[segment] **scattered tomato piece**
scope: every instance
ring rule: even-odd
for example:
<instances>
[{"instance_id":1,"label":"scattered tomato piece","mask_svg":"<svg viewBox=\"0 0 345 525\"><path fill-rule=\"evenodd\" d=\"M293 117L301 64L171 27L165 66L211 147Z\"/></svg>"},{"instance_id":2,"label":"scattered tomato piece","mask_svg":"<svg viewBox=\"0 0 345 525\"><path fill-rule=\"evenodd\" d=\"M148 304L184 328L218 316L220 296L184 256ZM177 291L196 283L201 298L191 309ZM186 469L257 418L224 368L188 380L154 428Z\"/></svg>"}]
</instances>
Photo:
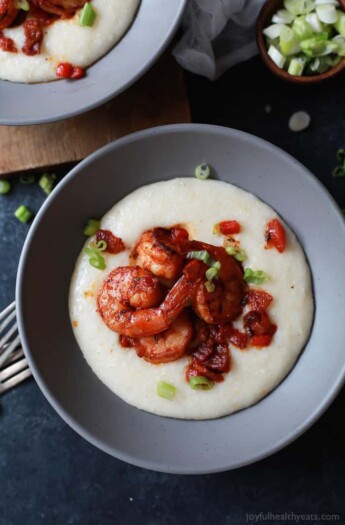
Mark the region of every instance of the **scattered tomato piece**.
<instances>
[{"instance_id":1,"label":"scattered tomato piece","mask_svg":"<svg viewBox=\"0 0 345 525\"><path fill-rule=\"evenodd\" d=\"M84 70L81 67L77 66L72 68L74 69L73 70L70 78L73 79L78 79L82 78L85 74Z\"/></svg>"},{"instance_id":2,"label":"scattered tomato piece","mask_svg":"<svg viewBox=\"0 0 345 525\"><path fill-rule=\"evenodd\" d=\"M240 232L241 228L239 223L235 220L230 220L228 221L223 221L219 223L219 230L223 235L227 235L236 234ZM217 225L215 225L214 230L215 231L216 230L217 232Z\"/></svg>"},{"instance_id":3,"label":"scattered tomato piece","mask_svg":"<svg viewBox=\"0 0 345 525\"><path fill-rule=\"evenodd\" d=\"M61 63L57 66L56 71L56 76L66 79L78 79L83 77L85 73L84 72L84 71L81 67L77 66L73 66L72 64L68 63Z\"/></svg>"},{"instance_id":4,"label":"scattered tomato piece","mask_svg":"<svg viewBox=\"0 0 345 525\"><path fill-rule=\"evenodd\" d=\"M262 334L264 335L259 335L253 336L250 340L250 344L255 347L265 347L270 345L272 339L272 335L268 334Z\"/></svg>"},{"instance_id":5,"label":"scattered tomato piece","mask_svg":"<svg viewBox=\"0 0 345 525\"><path fill-rule=\"evenodd\" d=\"M268 293L262 290L256 289L251 289L247 294L245 298L245 305L249 307L251 310L263 310L267 308L271 304L273 297Z\"/></svg>"},{"instance_id":6,"label":"scattered tomato piece","mask_svg":"<svg viewBox=\"0 0 345 525\"><path fill-rule=\"evenodd\" d=\"M283 253L285 249L286 245L286 236L285 231L280 221L276 219L271 219L267 224L265 232L266 249L277 248L278 252Z\"/></svg>"},{"instance_id":7,"label":"scattered tomato piece","mask_svg":"<svg viewBox=\"0 0 345 525\"><path fill-rule=\"evenodd\" d=\"M183 240L185 240L189 239L189 235L187 230L183 228L179 227L173 227L171 230L171 235L173 239L174 240L178 241Z\"/></svg>"},{"instance_id":8,"label":"scattered tomato piece","mask_svg":"<svg viewBox=\"0 0 345 525\"><path fill-rule=\"evenodd\" d=\"M96 234L96 242L105 241L107 245L105 251L112 254L117 254L121 252L126 248L121 238L116 237L110 230L98 230Z\"/></svg>"}]
</instances>

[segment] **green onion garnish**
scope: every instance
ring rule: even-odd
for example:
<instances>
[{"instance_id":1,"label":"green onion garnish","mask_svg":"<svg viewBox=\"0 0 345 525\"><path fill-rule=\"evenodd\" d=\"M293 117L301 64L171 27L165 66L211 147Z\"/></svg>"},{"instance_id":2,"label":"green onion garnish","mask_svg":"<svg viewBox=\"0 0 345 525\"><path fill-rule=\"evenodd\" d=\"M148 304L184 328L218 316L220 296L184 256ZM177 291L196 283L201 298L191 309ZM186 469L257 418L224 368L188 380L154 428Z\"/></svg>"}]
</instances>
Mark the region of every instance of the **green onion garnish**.
<instances>
[{"instance_id":1,"label":"green onion garnish","mask_svg":"<svg viewBox=\"0 0 345 525\"><path fill-rule=\"evenodd\" d=\"M194 251L188 252L187 257L187 258L200 260L209 266L213 266L217 261L214 260L205 249L201 251Z\"/></svg>"},{"instance_id":2,"label":"green onion garnish","mask_svg":"<svg viewBox=\"0 0 345 525\"><path fill-rule=\"evenodd\" d=\"M236 248L232 246L227 246L225 249L227 253L227 254L232 256L237 260L241 262L245 261L247 258L247 254L244 249L238 248Z\"/></svg>"},{"instance_id":3,"label":"green onion garnish","mask_svg":"<svg viewBox=\"0 0 345 525\"><path fill-rule=\"evenodd\" d=\"M23 223L27 223L31 218L33 215L33 213L24 205L22 205L18 207L14 214L17 219L21 222Z\"/></svg>"},{"instance_id":4,"label":"green onion garnish","mask_svg":"<svg viewBox=\"0 0 345 525\"><path fill-rule=\"evenodd\" d=\"M161 397L167 399L171 401L173 400L176 393L176 387L170 384L163 381L162 381L157 384L157 395Z\"/></svg>"},{"instance_id":5,"label":"green onion garnish","mask_svg":"<svg viewBox=\"0 0 345 525\"><path fill-rule=\"evenodd\" d=\"M335 167L332 173L332 176L335 178L340 178L345 177L345 167L341 165L336 167Z\"/></svg>"},{"instance_id":6,"label":"green onion garnish","mask_svg":"<svg viewBox=\"0 0 345 525\"><path fill-rule=\"evenodd\" d=\"M34 183L35 181L35 177L33 174L29 174L27 175L23 175L19 177L19 182L22 184L26 185L30 185Z\"/></svg>"},{"instance_id":7,"label":"green onion garnish","mask_svg":"<svg viewBox=\"0 0 345 525\"><path fill-rule=\"evenodd\" d=\"M200 180L205 180L210 177L211 171L210 167L206 164L200 164L202 165L198 165L195 169L195 177Z\"/></svg>"},{"instance_id":8,"label":"green onion garnish","mask_svg":"<svg viewBox=\"0 0 345 525\"><path fill-rule=\"evenodd\" d=\"M214 384L214 383L207 378L203 376L193 376L189 378L189 383L192 389L197 390L209 390L213 388Z\"/></svg>"},{"instance_id":9,"label":"green onion garnish","mask_svg":"<svg viewBox=\"0 0 345 525\"><path fill-rule=\"evenodd\" d=\"M259 285L269 280L269 277L267 273L263 271L259 270L255 271L250 268L246 268L244 274L244 280L248 283Z\"/></svg>"},{"instance_id":10,"label":"green onion garnish","mask_svg":"<svg viewBox=\"0 0 345 525\"><path fill-rule=\"evenodd\" d=\"M86 247L84 251L89 257L89 264L95 268L100 270L104 270L106 267L106 263L104 258L102 257L101 252L105 250L107 246L106 242L102 240L103 241L99 241L96 245L95 243L90 243L90 246Z\"/></svg>"},{"instance_id":11,"label":"green onion garnish","mask_svg":"<svg viewBox=\"0 0 345 525\"><path fill-rule=\"evenodd\" d=\"M10 191L11 187L11 185L9 181L5 180L0 180L0 194L2 195L6 194Z\"/></svg>"},{"instance_id":12,"label":"green onion garnish","mask_svg":"<svg viewBox=\"0 0 345 525\"><path fill-rule=\"evenodd\" d=\"M79 23L80 26L88 27L92 27L96 18L96 13L91 3L87 2L88 3L85 3L80 16Z\"/></svg>"},{"instance_id":13,"label":"green onion garnish","mask_svg":"<svg viewBox=\"0 0 345 525\"><path fill-rule=\"evenodd\" d=\"M84 235L88 236L89 237L94 235L100 228L100 221L95 219L89 219L83 231Z\"/></svg>"},{"instance_id":14,"label":"green onion garnish","mask_svg":"<svg viewBox=\"0 0 345 525\"><path fill-rule=\"evenodd\" d=\"M46 194L50 194L54 187L54 182L56 178L55 174L50 174L46 173L41 176L41 177L39 181L39 185Z\"/></svg>"},{"instance_id":15,"label":"green onion garnish","mask_svg":"<svg viewBox=\"0 0 345 525\"><path fill-rule=\"evenodd\" d=\"M345 165L345 150L343 149L338 149L336 153L336 159L340 162L344 163Z\"/></svg>"},{"instance_id":16,"label":"green onion garnish","mask_svg":"<svg viewBox=\"0 0 345 525\"><path fill-rule=\"evenodd\" d=\"M210 293L214 292L215 288L215 287L214 283L210 281L206 281L204 284L205 287L208 292Z\"/></svg>"},{"instance_id":17,"label":"green onion garnish","mask_svg":"<svg viewBox=\"0 0 345 525\"><path fill-rule=\"evenodd\" d=\"M207 281L211 281L214 279L218 279L219 275L219 270L213 267L210 267L206 272L206 277Z\"/></svg>"},{"instance_id":18,"label":"green onion garnish","mask_svg":"<svg viewBox=\"0 0 345 525\"><path fill-rule=\"evenodd\" d=\"M28 12L30 10L30 6L27 0L17 0L17 8Z\"/></svg>"}]
</instances>

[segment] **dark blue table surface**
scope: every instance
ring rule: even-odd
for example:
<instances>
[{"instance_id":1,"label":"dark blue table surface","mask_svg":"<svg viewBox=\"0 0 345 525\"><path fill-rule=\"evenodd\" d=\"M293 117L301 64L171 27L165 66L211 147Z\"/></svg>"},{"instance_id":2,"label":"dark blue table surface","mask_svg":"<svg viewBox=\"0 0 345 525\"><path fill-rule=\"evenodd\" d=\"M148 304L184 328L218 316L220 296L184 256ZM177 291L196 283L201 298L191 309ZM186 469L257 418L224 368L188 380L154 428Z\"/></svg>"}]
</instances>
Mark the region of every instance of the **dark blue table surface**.
<instances>
[{"instance_id":1,"label":"dark blue table surface","mask_svg":"<svg viewBox=\"0 0 345 525\"><path fill-rule=\"evenodd\" d=\"M344 390L315 426L287 448L258 463L235 471L205 476L182 476L157 473L128 465L97 450L68 427L53 410L32 379L0 398L0 525L46 525L171 524L225 524L298 522L319 523L323 521L345 523L345 443ZM265 70L258 58L231 69L220 81L213 83L192 75L186 75L194 122L210 123L240 129L264 138L292 154L305 165L324 183L341 207L345 208L345 180L332 178L336 149L345 147L345 75L326 84L305 88L283 83ZM16 182L10 195L0 198L0 310L14 298L16 271L21 248L29 227L21 224L13 216L13 212L22 202L37 212L45 196L38 186L26 187ZM288 128L288 119L293 112L304 109L311 115L311 127L303 133L292 133ZM337 312L334 322L343 322L343 313ZM273 109L268 115L265 111L266 104ZM324 352L332 351L330 326L330 345ZM66 170L57 170L62 177Z\"/></svg>"}]
</instances>

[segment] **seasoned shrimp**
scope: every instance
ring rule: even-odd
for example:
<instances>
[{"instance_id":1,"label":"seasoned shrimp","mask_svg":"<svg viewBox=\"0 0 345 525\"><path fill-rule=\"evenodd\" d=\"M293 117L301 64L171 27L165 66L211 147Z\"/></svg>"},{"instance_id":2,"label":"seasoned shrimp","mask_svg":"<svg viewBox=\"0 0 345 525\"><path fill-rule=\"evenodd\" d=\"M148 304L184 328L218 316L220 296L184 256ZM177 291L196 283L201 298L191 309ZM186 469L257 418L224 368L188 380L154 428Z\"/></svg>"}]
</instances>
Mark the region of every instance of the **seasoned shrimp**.
<instances>
[{"instance_id":1,"label":"seasoned shrimp","mask_svg":"<svg viewBox=\"0 0 345 525\"><path fill-rule=\"evenodd\" d=\"M212 246L205 243L199 243L203 250L207 250L212 257L221 263L219 278L213 280L215 287L214 292L208 292L205 287L204 282L200 283L193 299L193 309L206 323L215 324L219 324L233 320L242 312L242 301L245 294L246 285L243 279L243 271L241 267L234 258L228 255L224 248ZM194 249L196 242L193 241Z\"/></svg>"},{"instance_id":2,"label":"seasoned shrimp","mask_svg":"<svg viewBox=\"0 0 345 525\"><path fill-rule=\"evenodd\" d=\"M120 267L113 270L105 280L98 298L98 310L106 325L112 330L126 336L135 338L155 335L168 329L171 324L191 301L194 293L202 278L198 271L194 271L196 261L190 261L184 270L184 274L169 291L163 302L159 305L162 294L162 289L157 278L145 270L137 266L133 267Z\"/></svg>"},{"instance_id":3,"label":"seasoned shrimp","mask_svg":"<svg viewBox=\"0 0 345 525\"><path fill-rule=\"evenodd\" d=\"M156 364L174 361L182 357L185 352L193 333L192 324L186 311L183 311L171 325L168 329L154 336L144 337L133 340L133 344L136 350L138 356L152 363Z\"/></svg>"},{"instance_id":4,"label":"seasoned shrimp","mask_svg":"<svg viewBox=\"0 0 345 525\"><path fill-rule=\"evenodd\" d=\"M31 0L35 5L44 11L53 14L64 17L68 17L73 15L79 8L83 7L87 0Z\"/></svg>"},{"instance_id":5,"label":"seasoned shrimp","mask_svg":"<svg viewBox=\"0 0 345 525\"><path fill-rule=\"evenodd\" d=\"M174 280L181 276L184 258L178 251L178 242L174 236L174 232L177 228L168 229L157 227L143 233L139 241L136 246L135 251L137 255L137 263L142 267L157 276L169 280ZM180 231L184 231L188 237L188 233L181 228Z\"/></svg>"},{"instance_id":6,"label":"seasoned shrimp","mask_svg":"<svg viewBox=\"0 0 345 525\"><path fill-rule=\"evenodd\" d=\"M19 11L18 7L17 2L16 0L0 0L0 30L4 29L7 27L9 27L16 17Z\"/></svg>"}]
</instances>

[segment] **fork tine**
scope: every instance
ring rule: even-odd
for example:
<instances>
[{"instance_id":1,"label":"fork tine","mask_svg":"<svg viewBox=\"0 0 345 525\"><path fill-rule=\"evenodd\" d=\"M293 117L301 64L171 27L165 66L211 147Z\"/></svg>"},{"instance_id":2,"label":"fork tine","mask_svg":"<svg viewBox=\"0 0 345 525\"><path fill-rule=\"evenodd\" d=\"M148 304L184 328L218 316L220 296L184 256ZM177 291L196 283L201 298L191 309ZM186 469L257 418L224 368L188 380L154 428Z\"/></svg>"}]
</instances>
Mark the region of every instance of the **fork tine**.
<instances>
[{"instance_id":1,"label":"fork tine","mask_svg":"<svg viewBox=\"0 0 345 525\"><path fill-rule=\"evenodd\" d=\"M8 390L20 383L31 376L31 372L29 368L27 368L18 374L12 377L6 381L2 384L0 384L0 393L3 393Z\"/></svg>"},{"instance_id":2,"label":"fork tine","mask_svg":"<svg viewBox=\"0 0 345 525\"><path fill-rule=\"evenodd\" d=\"M2 338L0 341L0 349L4 346L5 342L6 344L12 336L17 330L17 321L6 333ZM1 357L0 359L0 364L1 362Z\"/></svg>"},{"instance_id":3,"label":"fork tine","mask_svg":"<svg viewBox=\"0 0 345 525\"><path fill-rule=\"evenodd\" d=\"M20 337L18 334L17 336L0 356L0 368L7 359L8 357L15 349L20 343Z\"/></svg>"},{"instance_id":4,"label":"fork tine","mask_svg":"<svg viewBox=\"0 0 345 525\"><path fill-rule=\"evenodd\" d=\"M13 310L7 317L0 326L0 333L4 330L7 325L15 318L16 314L16 310Z\"/></svg>"},{"instance_id":5,"label":"fork tine","mask_svg":"<svg viewBox=\"0 0 345 525\"><path fill-rule=\"evenodd\" d=\"M0 382L4 383L5 381L6 380L22 371L24 369L28 368L28 364L26 359L22 358L14 363L9 365L5 368L0 371Z\"/></svg>"},{"instance_id":6,"label":"fork tine","mask_svg":"<svg viewBox=\"0 0 345 525\"><path fill-rule=\"evenodd\" d=\"M24 353L22 349L21 348L16 351L13 351L13 352L4 363L3 368L7 366L9 364L19 359L24 356ZM1 371L1 367L0 369Z\"/></svg>"},{"instance_id":7,"label":"fork tine","mask_svg":"<svg viewBox=\"0 0 345 525\"><path fill-rule=\"evenodd\" d=\"M3 310L0 314L0 321L5 317L6 317L9 312L14 308L15 308L15 301L14 301Z\"/></svg>"}]
</instances>

